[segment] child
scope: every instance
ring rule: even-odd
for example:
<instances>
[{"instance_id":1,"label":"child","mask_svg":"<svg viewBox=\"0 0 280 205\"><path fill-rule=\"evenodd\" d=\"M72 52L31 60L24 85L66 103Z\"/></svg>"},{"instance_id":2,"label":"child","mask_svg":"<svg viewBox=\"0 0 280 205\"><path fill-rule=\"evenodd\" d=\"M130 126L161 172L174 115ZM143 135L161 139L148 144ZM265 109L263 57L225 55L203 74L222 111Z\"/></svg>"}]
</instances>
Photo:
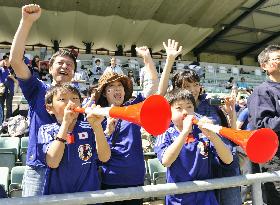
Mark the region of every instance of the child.
<instances>
[{"instance_id":1,"label":"child","mask_svg":"<svg viewBox=\"0 0 280 205\"><path fill-rule=\"evenodd\" d=\"M234 107L235 103L235 98L226 98L225 105L225 110L229 117L229 121L223 111L217 106L210 105L209 100L207 98L207 94L203 94L199 75L195 71L191 69L186 66L183 71L179 71L173 76L171 80L173 89L185 89L191 92L194 97L196 104L195 112L199 114L208 118L215 124L222 125L220 126L235 128L236 126L236 115ZM163 95L165 94L168 86L168 81L170 74L171 69L175 59L182 49L182 48L177 49L179 43L169 39L167 46L164 42L164 47L165 47L167 56L167 60L160 80L159 87L159 93ZM240 175L239 165L237 152L236 147L232 142L225 138L221 138L227 145L231 149L233 156L233 162L230 167L224 166L213 166L214 179L215 178L227 177ZM240 187L234 187L230 188L216 190L217 199L220 205L241 205Z\"/></svg>"},{"instance_id":2,"label":"child","mask_svg":"<svg viewBox=\"0 0 280 205\"><path fill-rule=\"evenodd\" d=\"M166 94L166 98L171 106L172 118L173 125L162 135L158 137L154 148L157 156L164 166L168 167L167 172L167 182L170 183L183 182L197 180L202 180L212 178L211 164L217 162L223 164L231 164L233 157L228 147L223 142L218 135L203 128L203 123L200 123L207 120L200 119L199 125L200 131L196 125L192 125L192 121L194 117L195 100L191 93L186 90L174 89ZM185 204L214 205L218 204L215 195L214 191L207 191L203 192L199 192L186 194L170 195L166 195L166 205L173 204Z\"/></svg>"},{"instance_id":3,"label":"child","mask_svg":"<svg viewBox=\"0 0 280 205\"><path fill-rule=\"evenodd\" d=\"M104 123L105 131L112 153L110 160L102 165L102 189L123 188L137 186L142 186L144 183L145 168L141 137L140 126L127 121L108 118ZM128 101L131 97L133 90L132 82L129 77L117 73L109 72L105 72L99 80L97 92L95 96L95 102L102 107L113 106L120 106L134 104L144 101L144 97L140 94L132 101ZM141 48L136 48L137 52L144 58L144 62L147 69L147 76L149 76L151 80L151 84L150 88L147 92L151 94L155 93L158 87L157 80L158 82L157 73L155 67L147 47L139 47ZM110 204L121 204L142 205L142 199L134 200L119 202L107 203ZM144 92L144 96L147 96Z\"/></svg>"},{"instance_id":4,"label":"child","mask_svg":"<svg viewBox=\"0 0 280 205\"><path fill-rule=\"evenodd\" d=\"M102 162L109 160L111 151L103 132L101 124L104 117L89 115L87 117L88 122L83 121L78 118L78 114L72 111L74 107L81 106L81 97L79 91L74 87L68 84L52 86L47 92L45 98L46 108L49 113L55 116L57 122L41 126L38 133L38 153L40 159L48 166L46 174L46 179L43 190L43 195L68 193L98 190L100 186L97 169L97 162L98 158Z\"/></svg>"}]
</instances>

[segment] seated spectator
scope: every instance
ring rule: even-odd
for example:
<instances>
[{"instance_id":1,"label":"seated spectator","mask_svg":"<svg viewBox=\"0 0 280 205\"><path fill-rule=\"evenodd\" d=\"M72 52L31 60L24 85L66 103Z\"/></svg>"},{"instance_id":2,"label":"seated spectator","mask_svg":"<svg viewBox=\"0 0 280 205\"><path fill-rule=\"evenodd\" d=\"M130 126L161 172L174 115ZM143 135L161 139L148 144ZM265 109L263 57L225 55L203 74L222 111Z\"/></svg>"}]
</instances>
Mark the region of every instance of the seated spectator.
<instances>
[{"instance_id":1,"label":"seated spectator","mask_svg":"<svg viewBox=\"0 0 280 205\"><path fill-rule=\"evenodd\" d=\"M226 83L225 88L228 89L232 89L235 85L236 87L236 84L234 80L234 77L230 77L228 81Z\"/></svg>"},{"instance_id":2,"label":"seated spectator","mask_svg":"<svg viewBox=\"0 0 280 205\"><path fill-rule=\"evenodd\" d=\"M87 90L87 97L83 100L82 105L83 107L87 107L90 106L95 103L94 98L95 100L95 95L97 90L98 84L93 84L95 85L91 85Z\"/></svg>"},{"instance_id":3,"label":"seated spectator","mask_svg":"<svg viewBox=\"0 0 280 205\"><path fill-rule=\"evenodd\" d=\"M35 55L31 62L31 68L32 76L33 74L36 78L40 79L40 71L39 66L40 68L39 64L40 60L39 56L36 55L36 57Z\"/></svg>"},{"instance_id":4,"label":"seated spectator","mask_svg":"<svg viewBox=\"0 0 280 205\"><path fill-rule=\"evenodd\" d=\"M128 72L128 76L131 80L133 84L134 87L136 84L134 79L134 75L132 70L129 70Z\"/></svg>"},{"instance_id":5,"label":"seated spectator","mask_svg":"<svg viewBox=\"0 0 280 205\"><path fill-rule=\"evenodd\" d=\"M111 65L106 68L104 72L104 73L108 72L112 72L116 73L124 75L122 74L124 74L121 67L119 67L116 63L116 58L114 57L112 57L110 63Z\"/></svg>"},{"instance_id":6,"label":"seated spectator","mask_svg":"<svg viewBox=\"0 0 280 205\"><path fill-rule=\"evenodd\" d=\"M237 83L238 89L244 89L244 90L248 89L249 86L248 85L246 81L245 83L245 78L243 77L241 77L241 82L239 82Z\"/></svg>"},{"instance_id":7,"label":"seated spectator","mask_svg":"<svg viewBox=\"0 0 280 205\"><path fill-rule=\"evenodd\" d=\"M240 74L251 74L249 72L245 72L243 68L240 68Z\"/></svg>"},{"instance_id":8,"label":"seated spectator","mask_svg":"<svg viewBox=\"0 0 280 205\"><path fill-rule=\"evenodd\" d=\"M93 74L96 75L102 75L104 71L104 69L102 68L100 59L96 59L98 60L95 60L95 66L93 68Z\"/></svg>"}]
</instances>

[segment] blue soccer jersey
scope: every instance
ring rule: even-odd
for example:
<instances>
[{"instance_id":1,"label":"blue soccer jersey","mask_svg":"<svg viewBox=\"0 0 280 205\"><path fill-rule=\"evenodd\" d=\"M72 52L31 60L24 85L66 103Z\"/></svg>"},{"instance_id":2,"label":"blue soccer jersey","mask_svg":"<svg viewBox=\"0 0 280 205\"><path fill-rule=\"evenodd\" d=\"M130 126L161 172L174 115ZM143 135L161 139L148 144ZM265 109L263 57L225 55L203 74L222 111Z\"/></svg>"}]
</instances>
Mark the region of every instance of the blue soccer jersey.
<instances>
[{"instance_id":1,"label":"blue soccer jersey","mask_svg":"<svg viewBox=\"0 0 280 205\"><path fill-rule=\"evenodd\" d=\"M124 120L118 120L115 130L112 135L108 136L108 142L111 148L111 157L108 162L102 164L102 183L105 184L112 185L129 186L143 184L144 182L145 168L141 137L140 126ZM134 104L144 101L142 95L138 95L136 99L132 102L125 105ZM106 121L103 122L106 124Z\"/></svg>"},{"instance_id":2,"label":"blue soccer jersey","mask_svg":"<svg viewBox=\"0 0 280 205\"><path fill-rule=\"evenodd\" d=\"M98 176L97 165L97 160L98 158L96 150L96 146L95 137L92 129L89 123L85 121L80 121L78 120L73 130L74 140L74 144L66 144L63 156L58 168L54 169L50 168L47 168L46 176L46 180L44 186L44 195L54 194L69 193L77 192L92 191L99 190L100 184ZM38 133L38 143L39 151L38 156L46 165L46 154L49 146L55 139L60 127L59 123L53 123L51 124L43 125L40 129Z\"/></svg>"},{"instance_id":3,"label":"blue soccer jersey","mask_svg":"<svg viewBox=\"0 0 280 205\"><path fill-rule=\"evenodd\" d=\"M188 140L182 148L177 158L167 170L167 182L169 183L184 182L196 180L203 180L207 179L212 178L211 169L212 164L219 163L219 159L213 146L210 142L209 139L204 136L198 128L198 127L194 125L192 134L190 134ZM216 205L218 204L215 196L214 191L203 191L205 192L200 192L184 194L168 195L166 197L166 204L185 204L208 205ZM161 162L166 149L170 146L179 135L179 131L172 125L165 133L157 137L154 149L157 156Z\"/></svg>"},{"instance_id":4,"label":"blue soccer jersey","mask_svg":"<svg viewBox=\"0 0 280 205\"><path fill-rule=\"evenodd\" d=\"M33 76L27 80L23 80L19 79L19 84L26 99L29 105L29 118L30 122L29 129L29 140L27 154L27 159L26 164L30 166L45 167L45 164L41 162L37 155L37 137L39 128L43 125L52 123L57 120L49 114L46 110L45 103L45 95L47 90L49 86L48 86L43 82L39 80L34 76Z\"/></svg>"}]
</instances>

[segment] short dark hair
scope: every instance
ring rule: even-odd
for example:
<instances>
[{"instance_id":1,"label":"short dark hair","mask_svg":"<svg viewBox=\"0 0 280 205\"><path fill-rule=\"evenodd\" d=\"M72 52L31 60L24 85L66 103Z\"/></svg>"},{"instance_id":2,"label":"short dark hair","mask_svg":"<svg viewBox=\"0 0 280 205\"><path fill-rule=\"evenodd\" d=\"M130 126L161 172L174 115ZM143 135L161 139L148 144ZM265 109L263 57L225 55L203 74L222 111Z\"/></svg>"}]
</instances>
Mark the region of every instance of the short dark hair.
<instances>
[{"instance_id":1,"label":"short dark hair","mask_svg":"<svg viewBox=\"0 0 280 205\"><path fill-rule=\"evenodd\" d=\"M187 66L185 66L185 70L183 71L177 71L174 76L173 76L171 80L172 82L173 89L176 88L184 88L185 81L186 82L193 83L198 82L198 83L200 82L200 78L198 74L192 69L191 69Z\"/></svg>"},{"instance_id":2,"label":"short dark hair","mask_svg":"<svg viewBox=\"0 0 280 205\"><path fill-rule=\"evenodd\" d=\"M266 47L258 56L258 61L260 65L260 66L265 63L268 62L269 58L269 54L276 51L280 51L280 45L270 45Z\"/></svg>"},{"instance_id":3,"label":"short dark hair","mask_svg":"<svg viewBox=\"0 0 280 205\"><path fill-rule=\"evenodd\" d=\"M73 60L75 68L74 69L75 73L76 72L77 66L76 57L70 50L66 49L62 49L58 51L54 54L52 56L49 62L49 64L50 68L53 64L57 56L62 56L60 57L66 56Z\"/></svg>"},{"instance_id":4,"label":"short dark hair","mask_svg":"<svg viewBox=\"0 0 280 205\"><path fill-rule=\"evenodd\" d=\"M9 59L9 56L8 55L4 55L2 59L4 60Z\"/></svg>"},{"instance_id":5,"label":"short dark hair","mask_svg":"<svg viewBox=\"0 0 280 205\"><path fill-rule=\"evenodd\" d=\"M190 91L184 89L176 88L177 89L172 89L172 90L166 93L165 97L167 101L168 101L171 106L176 102L181 100L185 100L190 101L193 105L195 109L196 105L194 97Z\"/></svg>"},{"instance_id":6,"label":"short dark hair","mask_svg":"<svg viewBox=\"0 0 280 205\"><path fill-rule=\"evenodd\" d=\"M101 62L100 59L96 59L95 62L95 63L100 62Z\"/></svg>"},{"instance_id":7,"label":"short dark hair","mask_svg":"<svg viewBox=\"0 0 280 205\"><path fill-rule=\"evenodd\" d=\"M94 84L90 86L89 87L87 90L87 95L90 96L91 96L91 95L93 91L93 90L97 90L98 86L98 84Z\"/></svg>"},{"instance_id":8,"label":"short dark hair","mask_svg":"<svg viewBox=\"0 0 280 205\"><path fill-rule=\"evenodd\" d=\"M45 97L45 104L52 104L53 102L53 97L59 92L70 92L79 96L81 102L82 100L81 95L78 89L74 86L69 83L64 83L62 84L58 84L51 87L49 88L51 89L47 90Z\"/></svg>"}]
</instances>

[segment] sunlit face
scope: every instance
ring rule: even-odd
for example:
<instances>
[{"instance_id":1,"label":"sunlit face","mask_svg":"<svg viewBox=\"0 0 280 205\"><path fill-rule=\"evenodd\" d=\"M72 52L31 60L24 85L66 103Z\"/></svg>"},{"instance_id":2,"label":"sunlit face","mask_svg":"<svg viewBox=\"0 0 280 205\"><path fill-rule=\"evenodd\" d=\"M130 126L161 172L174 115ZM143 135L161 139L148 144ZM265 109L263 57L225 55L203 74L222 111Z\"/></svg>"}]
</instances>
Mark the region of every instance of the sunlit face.
<instances>
[{"instance_id":1,"label":"sunlit face","mask_svg":"<svg viewBox=\"0 0 280 205\"><path fill-rule=\"evenodd\" d=\"M280 73L280 51L274 51L269 54L269 58L267 62L262 65L262 67L266 72L267 70L268 74L273 75L279 75Z\"/></svg>"},{"instance_id":2,"label":"sunlit face","mask_svg":"<svg viewBox=\"0 0 280 205\"><path fill-rule=\"evenodd\" d=\"M111 58L111 61L110 62L112 67L114 67L116 64L116 58Z\"/></svg>"},{"instance_id":3,"label":"sunlit face","mask_svg":"<svg viewBox=\"0 0 280 205\"><path fill-rule=\"evenodd\" d=\"M193 115L194 113L194 107L190 100L180 100L178 101L177 101L171 105L172 118L171 119L175 126L180 130L182 130L183 126L183 119L188 115Z\"/></svg>"},{"instance_id":4,"label":"sunlit face","mask_svg":"<svg viewBox=\"0 0 280 205\"><path fill-rule=\"evenodd\" d=\"M117 81L110 83L106 86L104 95L107 99L109 106L113 105L112 104L116 106L121 106L124 102L125 91L124 88L123 83L122 85L121 81Z\"/></svg>"},{"instance_id":5,"label":"sunlit face","mask_svg":"<svg viewBox=\"0 0 280 205\"><path fill-rule=\"evenodd\" d=\"M185 89L191 92L194 97L195 101L197 101L200 94L201 88L201 86L199 82L191 82L193 83L188 82L184 82L183 87Z\"/></svg>"},{"instance_id":6,"label":"sunlit face","mask_svg":"<svg viewBox=\"0 0 280 205\"><path fill-rule=\"evenodd\" d=\"M10 63L9 58L7 58L3 60L3 63L4 67L9 67L10 65Z\"/></svg>"},{"instance_id":7,"label":"sunlit face","mask_svg":"<svg viewBox=\"0 0 280 205\"><path fill-rule=\"evenodd\" d=\"M81 104L80 99L78 95L68 91L64 91L66 92L57 92L57 94L53 96L53 98L52 105L48 105L48 109L49 113L54 114L58 122L62 122L64 114L64 110L69 101L70 101L76 105L77 106L81 106ZM78 118L78 114L77 112L77 116Z\"/></svg>"},{"instance_id":8,"label":"sunlit face","mask_svg":"<svg viewBox=\"0 0 280 205\"><path fill-rule=\"evenodd\" d=\"M71 58L67 56L57 56L54 61L53 65L49 68L49 72L52 76L55 83L61 83L70 82L71 80L74 76L75 64Z\"/></svg>"}]
</instances>

